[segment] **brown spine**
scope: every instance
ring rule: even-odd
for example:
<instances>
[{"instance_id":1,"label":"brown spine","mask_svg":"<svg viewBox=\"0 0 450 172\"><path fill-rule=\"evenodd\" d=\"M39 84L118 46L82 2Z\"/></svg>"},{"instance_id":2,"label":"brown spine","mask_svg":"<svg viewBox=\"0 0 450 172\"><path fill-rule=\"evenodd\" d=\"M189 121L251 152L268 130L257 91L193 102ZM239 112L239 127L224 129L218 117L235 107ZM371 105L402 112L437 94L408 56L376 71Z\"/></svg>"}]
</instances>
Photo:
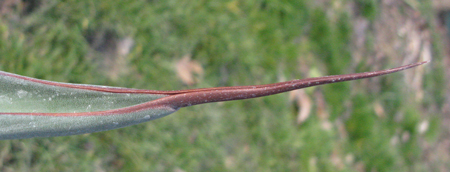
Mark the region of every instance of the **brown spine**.
<instances>
[{"instance_id":1,"label":"brown spine","mask_svg":"<svg viewBox=\"0 0 450 172\"><path fill-rule=\"evenodd\" d=\"M421 65L428 62L426 61L417 63L380 71L360 73L353 74L339 75L303 79L264 85L245 86L229 87L220 87L207 89L185 90L188 92L173 95L152 101L157 105L169 106L173 108L178 108L200 104L223 101L237 100L253 98L277 94L297 89L326 84L354 80L379 76L388 74L400 71Z\"/></svg>"}]
</instances>

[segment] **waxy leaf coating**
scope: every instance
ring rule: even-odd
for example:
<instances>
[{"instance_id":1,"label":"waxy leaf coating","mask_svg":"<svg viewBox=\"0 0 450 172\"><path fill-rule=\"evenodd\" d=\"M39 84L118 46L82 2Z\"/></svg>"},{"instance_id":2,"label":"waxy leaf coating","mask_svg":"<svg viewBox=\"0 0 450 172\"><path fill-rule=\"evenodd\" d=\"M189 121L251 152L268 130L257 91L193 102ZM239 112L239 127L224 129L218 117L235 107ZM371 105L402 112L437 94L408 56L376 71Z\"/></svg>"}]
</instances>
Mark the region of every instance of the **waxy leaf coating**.
<instances>
[{"instance_id":1,"label":"waxy leaf coating","mask_svg":"<svg viewBox=\"0 0 450 172\"><path fill-rule=\"evenodd\" d=\"M388 74L417 66L428 62L418 63L381 71L303 79L264 85L207 88L173 91L156 91L92 85L63 83L41 80L0 71L0 139L16 139L38 137L47 137L71 135L89 133L119 128L144 122L162 117L170 114L182 107L214 102L245 99L271 95L312 86L359 79L373 77Z\"/></svg>"}]
</instances>

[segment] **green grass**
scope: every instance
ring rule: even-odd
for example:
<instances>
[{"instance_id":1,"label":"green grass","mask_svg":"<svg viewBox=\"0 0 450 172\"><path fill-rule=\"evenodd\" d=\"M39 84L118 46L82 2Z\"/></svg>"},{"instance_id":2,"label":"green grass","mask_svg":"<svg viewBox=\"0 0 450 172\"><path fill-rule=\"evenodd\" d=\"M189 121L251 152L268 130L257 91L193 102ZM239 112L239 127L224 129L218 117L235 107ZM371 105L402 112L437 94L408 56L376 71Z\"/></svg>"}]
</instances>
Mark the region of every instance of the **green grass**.
<instances>
[{"instance_id":1,"label":"green grass","mask_svg":"<svg viewBox=\"0 0 450 172\"><path fill-rule=\"evenodd\" d=\"M306 64L310 71L319 70L322 75L369 71L374 69L362 63L355 65L351 55L352 20L346 9L320 7L309 1L294 0L272 1L253 0L243 1L180 1L176 0L158 1L103 1L71 0L63 2L47 0L40 0L37 6L17 5L0 18L0 70L43 79L65 82L119 86L144 89L169 90L209 87L261 84L308 77L299 67ZM443 106L444 80L442 76L428 74L424 82L430 83L424 89L437 97L426 97L424 102L413 102L414 93L403 82L401 73L382 77L378 80L348 82L323 86L308 92L313 101L317 92L323 94L332 127L329 131L322 127L324 120L316 116L316 104L309 119L300 125L296 124L297 109L294 103L288 101L288 94L284 94L249 100L209 104L184 108L169 116L142 124L121 129L85 135L4 141L0 142L0 171L173 171L178 169L190 171L355 171L360 163L366 171L407 171L420 169L427 164L419 159L423 153L418 141L429 135L432 139L438 136L439 128L431 128L425 137L416 131L418 124L422 119L421 111L423 106ZM112 57L111 51L103 47L111 47L111 43L129 37L134 40L134 46L126 57L127 64L119 67L127 71L112 79L103 63ZM186 54L202 64L205 73L202 81L194 86L186 86L177 78L174 63ZM373 21L376 17L378 1L359 1L363 15ZM374 107L376 101L382 105L386 115L383 119L375 114ZM391 144L393 139L405 133L410 134L409 140ZM392 67L400 64L383 64L384 68ZM372 90L370 85L378 84L380 89ZM399 115L404 117L399 121L395 118ZM437 124L436 119L432 118L432 124Z\"/></svg>"}]
</instances>

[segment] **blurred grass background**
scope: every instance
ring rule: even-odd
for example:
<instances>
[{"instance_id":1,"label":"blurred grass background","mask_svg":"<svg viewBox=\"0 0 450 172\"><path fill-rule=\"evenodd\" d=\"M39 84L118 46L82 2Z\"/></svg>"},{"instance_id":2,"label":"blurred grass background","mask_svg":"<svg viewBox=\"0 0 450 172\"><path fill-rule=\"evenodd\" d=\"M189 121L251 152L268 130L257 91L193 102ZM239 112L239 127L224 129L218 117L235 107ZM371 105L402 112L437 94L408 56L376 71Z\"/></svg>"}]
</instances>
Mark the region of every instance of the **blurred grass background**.
<instances>
[{"instance_id":1,"label":"blurred grass background","mask_svg":"<svg viewBox=\"0 0 450 172\"><path fill-rule=\"evenodd\" d=\"M224 86L264 84L301 78L379 70L433 58L432 62L422 67L391 75L365 80L334 84L307 89L303 92L286 93L257 99L209 104L184 108L167 117L135 126L110 131L76 136L0 141L0 171L250 171L437 171L450 168L445 149L433 149L444 139L442 123L445 113L446 101L445 54L431 2L410 0L397 1L357 0L310 1L302 0L245 0L207 1L199 0L185 1L175 0L99 1L77 0L58 1L54 0L2 0L0 4L0 70L42 79L73 83L96 84L158 90L172 90ZM181 59L196 65L203 70L180 70L191 74L195 81L188 83L178 76ZM298 121L298 114L303 111L302 120Z\"/></svg>"}]
</instances>

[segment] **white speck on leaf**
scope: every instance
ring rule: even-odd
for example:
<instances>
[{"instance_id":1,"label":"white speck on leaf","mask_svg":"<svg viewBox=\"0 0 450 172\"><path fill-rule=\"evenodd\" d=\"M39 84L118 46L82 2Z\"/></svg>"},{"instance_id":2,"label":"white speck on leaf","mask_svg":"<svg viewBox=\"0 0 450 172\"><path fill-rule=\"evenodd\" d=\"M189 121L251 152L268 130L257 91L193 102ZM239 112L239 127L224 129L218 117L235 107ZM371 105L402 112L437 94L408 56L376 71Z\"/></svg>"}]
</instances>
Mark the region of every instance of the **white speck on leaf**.
<instances>
[{"instance_id":1,"label":"white speck on leaf","mask_svg":"<svg viewBox=\"0 0 450 172\"><path fill-rule=\"evenodd\" d=\"M4 95L1 95L0 98L0 104L7 103L12 104L12 98L9 97Z\"/></svg>"},{"instance_id":2,"label":"white speck on leaf","mask_svg":"<svg viewBox=\"0 0 450 172\"><path fill-rule=\"evenodd\" d=\"M23 90L19 90L18 92L17 90L17 96L20 98L22 98L28 95L28 92Z\"/></svg>"}]
</instances>

